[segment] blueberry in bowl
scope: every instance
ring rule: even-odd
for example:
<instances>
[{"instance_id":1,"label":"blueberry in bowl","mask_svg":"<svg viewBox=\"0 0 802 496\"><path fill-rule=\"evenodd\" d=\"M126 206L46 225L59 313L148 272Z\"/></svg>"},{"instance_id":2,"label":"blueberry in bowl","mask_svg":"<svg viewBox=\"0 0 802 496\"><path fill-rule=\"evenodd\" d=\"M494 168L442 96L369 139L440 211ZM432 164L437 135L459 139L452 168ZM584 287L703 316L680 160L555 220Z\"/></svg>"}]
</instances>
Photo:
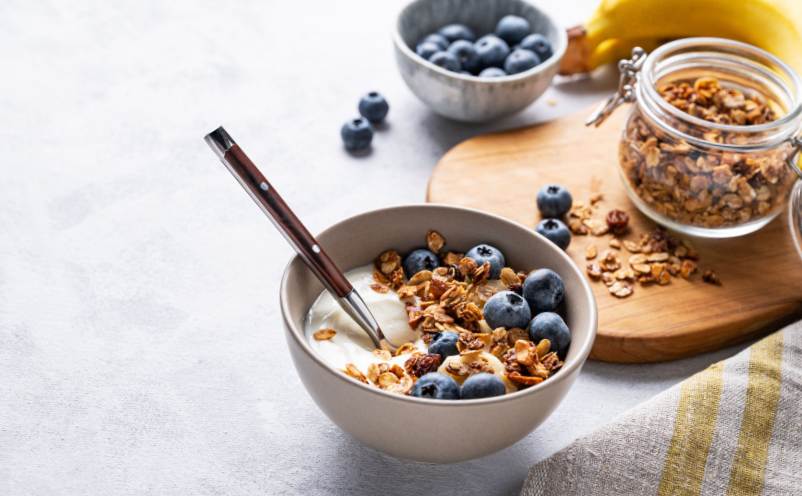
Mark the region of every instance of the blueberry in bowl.
<instances>
[{"instance_id":1,"label":"blueberry in bowl","mask_svg":"<svg viewBox=\"0 0 802 496\"><path fill-rule=\"evenodd\" d=\"M480 244L471 248L465 255L475 261L477 265L482 265L487 262L490 266L490 278L493 279L498 278L502 269L506 263L503 253L497 248L488 244Z\"/></svg>"}]
</instances>

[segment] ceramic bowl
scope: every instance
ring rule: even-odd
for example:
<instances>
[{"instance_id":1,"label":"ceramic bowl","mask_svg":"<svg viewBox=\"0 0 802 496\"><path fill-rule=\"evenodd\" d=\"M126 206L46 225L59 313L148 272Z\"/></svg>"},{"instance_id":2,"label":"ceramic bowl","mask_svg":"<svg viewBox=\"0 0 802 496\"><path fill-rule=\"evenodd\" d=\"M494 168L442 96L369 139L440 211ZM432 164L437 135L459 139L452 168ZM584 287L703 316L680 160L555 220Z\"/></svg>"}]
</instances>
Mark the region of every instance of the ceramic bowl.
<instances>
[{"instance_id":1,"label":"ceramic bowl","mask_svg":"<svg viewBox=\"0 0 802 496\"><path fill-rule=\"evenodd\" d=\"M441 205L426 204L388 208L369 212L346 219L321 233L317 238L337 265L345 271L370 263L381 252L392 247L403 253L421 245L427 230L433 229L442 233L451 247L466 249L482 242L493 244L504 252L509 265L518 268L550 268L562 275L566 288L567 321L572 333L572 342L563 368L545 382L527 389L499 397L475 400L433 400L391 394L359 382L326 364L310 347L304 335L304 321L310 307L323 288L298 257L293 258L285 270L280 289L280 302L288 345L297 371L306 389L323 412L337 425L367 446L397 457L429 462L448 463L479 457L507 447L524 437L548 417L568 392L588 356L596 334L597 312L591 289L583 275L564 252L530 229L499 217L473 210Z\"/></svg>"},{"instance_id":2,"label":"ceramic bowl","mask_svg":"<svg viewBox=\"0 0 802 496\"><path fill-rule=\"evenodd\" d=\"M523 110L545 92L557 70L567 45L567 33L546 13L534 5L522 0L415 0L405 7L398 16L394 34L394 42L397 64L404 80L413 93L436 113L455 120L478 123L490 121ZM542 34L549 40L553 48L553 55L541 64L525 72L500 78L479 78L448 71L425 60L415 53L415 47L421 38L450 23L461 23L470 27L479 36L493 32L499 19L509 13L528 19L534 32Z\"/></svg>"}]
</instances>

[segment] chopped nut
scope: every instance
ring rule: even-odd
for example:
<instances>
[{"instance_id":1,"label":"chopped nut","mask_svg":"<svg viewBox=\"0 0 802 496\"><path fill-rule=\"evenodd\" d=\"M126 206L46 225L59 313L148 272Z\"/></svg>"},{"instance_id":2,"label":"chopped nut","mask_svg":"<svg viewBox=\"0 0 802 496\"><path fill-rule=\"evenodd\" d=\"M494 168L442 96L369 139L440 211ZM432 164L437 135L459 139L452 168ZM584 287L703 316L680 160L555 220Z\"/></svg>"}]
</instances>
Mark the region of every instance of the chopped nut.
<instances>
[{"instance_id":1,"label":"chopped nut","mask_svg":"<svg viewBox=\"0 0 802 496\"><path fill-rule=\"evenodd\" d=\"M617 238L611 238L608 244L612 248L616 249L620 249L621 247L621 241Z\"/></svg>"},{"instance_id":2,"label":"chopped nut","mask_svg":"<svg viewBox=\"0 0 802 496\"><path fill-rule=\"evenodd\" d=\"M549 353L551 348L551 344L550 340L546 339L541 339L539 343L537 344L536 349L537 356L541 359Z\"/></svg>"},{"instance_id":3,"label":"chopped nut","mask_svg":"<svg viewBox=\"0 0 802 496\"><path fill-rule=\"evenodd\" d=\"M315 332L313 335L314 339L318 341L330 340L332 338L336 335L336 331L331 328L325 328Z\"/></svg>"},{"instance_id":4,"label":"chopped nut","mask_svg":"<svg viewBox=\"0 0 802 496\"><path fill-rule=\"evenodd\" d=\"M633 288L631 284L627 282L623 281L615 281L609 288L609 292L615 296L619 298L625 298L629 296L633 293Z\"/></svg>"},{"instance_id":5,"label":"chopped nut","mask_svg":"<svg viewBox=\"0 0 802 496\"><path fill-rule=\"evenodd\" d=\"M591 279L596 280L602 277L602 272L601 268L597 262L594 262L587 265L587 274Z\"/></svg>"},{"instance_id":6,"label":"chopped nut","mask_svg":"<svg viewBox=\"0 0 802 496\"><path fill-rule=\"evenodd\" d=\"M401 258L399 254L394 250L387 250L379 255L376 264L376 266L383 275L390 275L396 270L400 268Z\"/></svg>"},{"instance_id":7,"label":"chopped nut","mask_svg":"<svg viewBox=\"0 0 802 496\"><path fill-rule=\"evenodd\" d=\"M703 271L702 278L703 281L710 284L720 286L723 284L717 274L711 269L707 269Z\"/></svg>"},{"instance_id":8,"label":"chopped nut","mask_svg":"<svg viewBox=\"0 0 802 496\"><path fill-rule=\"evenodd\" d=\"M354 364L348 363L343 370L345 374L359 381L367 384L368 381L364 374L362 374Z\"/></svg>"},{"instance_id":9,"label":"chopped nut","mask_svg":"<svg viewBox=\"0 0 802 496\"><path fill-rule=\"evenodd\" d=\"M641 249L639 245L633 241L625 240L623 242L625 249L631 253L635 254L640 253Z\"/></svg>"},{"instance_id":10,"label":"chopped nut","mask_svg":"<svg viewBox=\"0 0 802 496\"><path fill-rule=\"evenodd\" d=\"M421 353L412 355L404 364L404 368L409 375L419 378L427 373L436 371L441 362L441 356L437 354L423 354Z\"/></svg>"},{"instance_id":11,"label":"chopped nut","mask_svg":"<svg viewBox=\"0 0 802 496\"><path fill-rule=\"evenodd\" d=\"M696 263L691 260L683 260L681 264L680 270L680 274L683 278L688 279L696 272L697 268Z\"/></svg>"},{"instance_id":12,"label":"chopped nut","mask_svg":"<svg viewBox=\"0 0 802 496\"><path fill-rule=\"evenodd\" d=\"M389 292L390 288L387 286L383 284L377 283L371 283L370 288L374 291L378 293L385 293Z\"/></svg>"},{"instance_id":13,"label":"chopped nut","mask_svg":"<svg viewBox=\"0 0 802 496\"><path fill-rule=\"evenodd\" d=\"M441 234L433 230L429 230L426 236L426 242L429 250L435 253L439 253L445 245L446 240Z\"/></svg>"},{"instance_id":14,"label":"chopped nut","mask_svg":"<svg viewBox=\"0 0 802 496\"><path fill-rule=\"evenodd\" d=\"M597 250L595 246L595 245L590 244L586 249L585 254L585 258L588 260L593 260L597 255Z\"/></svg>"}]
</instances>

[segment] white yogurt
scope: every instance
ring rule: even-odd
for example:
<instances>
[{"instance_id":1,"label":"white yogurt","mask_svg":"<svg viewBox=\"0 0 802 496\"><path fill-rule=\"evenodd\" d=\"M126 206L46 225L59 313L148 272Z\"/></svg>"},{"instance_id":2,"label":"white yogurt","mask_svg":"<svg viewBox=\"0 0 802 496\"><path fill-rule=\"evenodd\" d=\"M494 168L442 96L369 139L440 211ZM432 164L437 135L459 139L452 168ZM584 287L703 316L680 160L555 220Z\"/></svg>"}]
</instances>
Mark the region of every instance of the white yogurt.
<instances>
[{"instance_id":1,"label":"white yogurt","mask_svg":"<svg viewBox=\"0 0 802 496\"><path fill-rule=\"evenodd\" d=\"M369 364L382 361L373 353L374 347L372 341L341 307L328 291L323 291L308 312L305 324L305 334L310 345L328 364L341 370L346 364L351 363L364 372ZM378 322L387 339L397 345L413 341L419 349L425 352L427 348L420 338L420 333L409 326L405 305L394 291L379 293L370 287L375 282L372 276L374 269L371 264L348 271L345 275L364 300ZM317 330L328 328L336 330L336 335L331 339L320 341L314 339L313 335ZM410 357L409 353L392 358L391 362L401 365Z\"/></svg>"}]
</instances>

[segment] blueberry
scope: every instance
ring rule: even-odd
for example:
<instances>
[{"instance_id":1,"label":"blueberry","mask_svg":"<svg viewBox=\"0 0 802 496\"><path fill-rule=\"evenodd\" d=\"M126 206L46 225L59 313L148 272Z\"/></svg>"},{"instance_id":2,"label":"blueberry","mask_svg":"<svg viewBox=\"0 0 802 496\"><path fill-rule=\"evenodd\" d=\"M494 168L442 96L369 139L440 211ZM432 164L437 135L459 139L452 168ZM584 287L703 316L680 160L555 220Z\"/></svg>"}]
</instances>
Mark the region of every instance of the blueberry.
<instances>
[{"instance_id":1,"label":"blueberry","mask_svg":"<svg viewBox=\"0 0 802 496\"><path fill-rule=\"evenodd\" d=\"M461 65L458 58L454 55L448 52L441 51L436 53L429 58L430 62L447 70L455 72L459 72L461 69Z\"/></svg>"},{"instance_id":2,"label":"blueberry","mask_svg":"<svg viewBox=\"0 0 802 496\"><path fill-rule=\"evenodd\" d=\"M402 264L405 275L409 278L423 270L433 270L439 266L439 261L437 255L427 249L422 248L414 250L405 257Z\"/></svg>"},{"instance_id":3,"label":"blueberry","mask_svg":"<svg viewBox=\"0 0 802 496\"><path fill-rule=\"evenodd\" d=\"M564 358L571 341L571 335L568 327L561 316L552 312L544 312L537 315L531 322L528 328L528 333L531 340L536 343L543 339L548 339L551 344L551 350L556 352L560 358Z\"/></svg>"},{"instance_id":4,"label":"blueberry","mask_svg":"<svg viewBox=\"0 0 802 496\"><path fill-rule=\"evenodd\" d=\"M472 42L476 40L476 36L472 30L466 26L461 24L451 24L445 26L438 30L438 34L446 38L449 42L453 42L457 40L466 40Z\"/></svg>"},{"instance_id":5,"label":"blueberry","mask_svg":"<svg viewBox=\"0 0 802 496\"><path fill-rule=\"evenodd\" d=\"M558 308L564 297L565 293L564 283L559 275L555 272L546 268L533 271L526 278L523 284L523 296L529 304L532 313L537 314L544 312L552 312Z\"/></svg>"},{"instance_id":6,"label":"blueberry","mask_svg":"<svg viewBox=\"0 0 802 496\"><path fill-rule=\"evenodd\" d=\"M541 61L544 61L552 55L552 47L549 41L541 34L535 33L527 36L522 40L518 46L520 48L529 50L535 53Z\"/></svg>"},{"instance_id":7,"label":"blueberry","mask_svg":"<svg viewBox=\"0 0 802 496\"><path fill-rule=\"evenodd\" d=\"M507 75L505 71L499 68L495 67L488 67L480 72L478 76L481 77L493 78L498 77L502 77Z\"/></svg>"},{"instance_id":8,"label":"blueberry","mask_svg":"<svg viewBox=\"0 0 802 496\"><path fill-rule=\"evenodd\" d=\"M424 37L418 44L427 43L432 43L438 46L440 50L445 50L449 44L449 40L442 35L437 33L433 33Z\"/></svg>"},{"instance_id":9,"label":"blueberry","mask_svg":"<svg viewBox=\"0 0 802 496\"><path fill-rule=\"evenodd\" d=\"M435 372L430 372L419 378L415 383L411 391L411 395L416 397L438 399L460 399L460 387L451 377Z\"/></svg>"},{"instance_id":10,"label":"blueberry","mask_svg":"<svg viewBox=\"0 0 802 496\"><path fill-rule=\"evenodd\" d=\"M500 291L487 300L483 308L484 319L491 329L495 329L501 327L508 328L525 328L531 318L531 312L526 300L520 295L511 291Z\"/></svg>"},{"instance_id":11,"label":"blueberry","mask_svg":"<svg viewBox=\"0 0 802 496\"><path fill-rule=\"evenodd\" d=\"M504 40L510 45L514 45L520 42L531 32L530 23L525 19L521 17L512 15L506 15L498 23L496 27L495 34Z\"/></svg>"},{"instance_id":12,"label":"blueberry","mask_svg":"<svg viewBox=\"0 0 802 496\"><path fill-rule=\"evenodd\" d=\"M567 226L561 221L557 219L543 219L536 227L536 232L544 236L564 251L569 246L571 239L571 234Z\"/></svg>"},{"instance_id":13,"label":"blueberry","mask_svg":"<svg viewBox=\"0 0 802 496\"><path fill-rule=\"evenodd\" d=\"M417 45L416 49L416 53L423 58L428 60L431 56L438 52L442 50L442 48L436 44L431 42L424 42Z\"/></svg>"},{"instance_id":14,"label":"blueberry","mask_svg":"<svg viewBox=\"0 0 802 496\"><path fill-rule=\"evenodd\" d=\"M504 61L510 52L510 48L505 41L495 35L489 34L481 38L476 42L475 46L480 62L483 67L499 67L503 65Z\"/></svg>"},{"instance_id":15,"label":"blueberry","mask_svg":"<svg viewBox=\"0 0 802 496\"><path fill-rule=\"evenodd\" d=\"M348 121L341 127L341 136L346 149L350 151L360 151L369 148L371 144L373 136L373 130L369 122L365 119L360 117Z\"/></svg>"},{"instance_id":16,"label":"blueberry","mask_svg":"<svg viewBox=\"0 0 802 496\"><path fill-rule=\"evenodd\" d=\"M542 187L539 191L536 198L537 206L542 216L546 218L559 218L566 214L570 209L572 205L572 197L566 188L555 184L550 184Z\"/></svg>"},{"instance_id":17,"label":"blueberry","mask_svg":"<svg viewBox=\"0 0 802 496\"><path fill-rule=\"evenodd\" d=\"M473 73L478 71L479 67L479 57L473 43L466 40L457 40L448 47L447 51L458 58L463 69Z\"/></svg>"},{"instance_id":18,"label":"blueberry","mask_svg":"<svg viewBox=\"0 0 802 496\"><path fill-rule=\"evenodd\" d=\"M540 60L534 52L520 48L516 48L506 59L504 65L505 71L509 74L515 74L523 72L532 68L540 64Z\"/></svg>"},{"instance_id":19,"label":"blueberry","mask_svg":"<svg viewBox=\"0 0 802 496\"><path fill-rule=\"evenodd\" d=\"M459 354L457 347L457 342L459 338L457 333L448 331L444 331L435 335L428 348L428 353L440 355L442 362L446 357Z\"/></svg>"},{"instance_id":20,"label":"blueberry","mask_svg":"<svg viewBox=\"0 0 802 496\"><path fill-rule=\"evenodd\" d=\"M383 121L389 110L389 105L384 97L380 94L378 92L372 91L361 98L358 105L358 109L360 114L372 123L379 123Z\"/></svg>"},{"instance_id":21,"label":"blueberry","mask_svg":"<svg viewBox=\"0 0 802 496\"><path fill-rule=\"evenodd\" d=\"M506 265L505 257L499 249L487 244L480 244L470 249L465 255L468 258L472 259L480 266L486 262L490 262L490 278L494 279L498 278L502 269Z\"/></svg>"},{"instance_id":22,"label":"blueberry","mask_svg":"<svg viewBox=\"0 0 802 496\"><path fill-rule=\"evenodd\" d=\"M493 374L487 373L478 373L471 376L463 382L461 393L462 399L476 399L504 395L506 391L506 387L500 378Z\"/></svg>"}]
</instances>

